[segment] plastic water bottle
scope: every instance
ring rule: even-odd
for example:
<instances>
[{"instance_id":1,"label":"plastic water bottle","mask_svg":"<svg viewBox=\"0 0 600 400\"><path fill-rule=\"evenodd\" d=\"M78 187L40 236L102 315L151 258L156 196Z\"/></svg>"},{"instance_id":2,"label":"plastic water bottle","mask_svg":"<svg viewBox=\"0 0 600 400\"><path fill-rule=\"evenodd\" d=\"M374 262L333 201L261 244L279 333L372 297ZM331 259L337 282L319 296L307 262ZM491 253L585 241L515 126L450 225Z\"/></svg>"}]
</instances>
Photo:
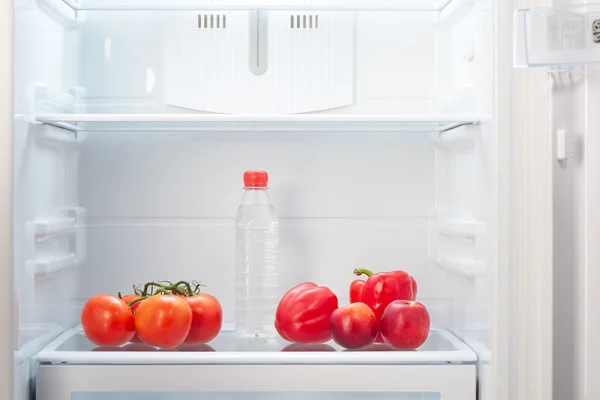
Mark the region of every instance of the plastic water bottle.
<instances>
[{"instance_id":1,"label":"plastic water bottle","mask_svg":"<svg viewBox=\"0 0 600 400\"><path fill-rule=\"evenodd\" d=\"M279 249L279 223L267 189L268 175L266 171L245 171L244 176L244 195L236 219L236 337L273 337L277 335L274 326L275 311L280 297L279 288L278 255Z\"/></svg>"}]
</instances>

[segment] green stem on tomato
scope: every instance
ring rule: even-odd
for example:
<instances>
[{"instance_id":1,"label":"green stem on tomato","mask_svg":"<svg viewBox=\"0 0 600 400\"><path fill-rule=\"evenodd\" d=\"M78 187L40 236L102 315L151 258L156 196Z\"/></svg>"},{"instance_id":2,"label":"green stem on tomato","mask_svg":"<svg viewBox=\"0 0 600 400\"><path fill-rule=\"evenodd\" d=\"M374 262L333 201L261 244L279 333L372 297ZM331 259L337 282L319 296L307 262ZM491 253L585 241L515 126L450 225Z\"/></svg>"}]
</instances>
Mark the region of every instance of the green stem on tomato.
<instances>
[{"instance_id":1,"label":"green stem on tomato","mask_svg":"<svg viewBox=\"0 0 600 400\"><path fill-rule=\"evenodd\" d=\"M187 281L180 281L173 285L173 286L179 293L180 294L184 294L184 292L179 289L179 287L180 285L184 285L187 290L187 296L191 296L195 293L193 293L190 285Z\"/></svg>"},{"instance_id":2,"label":"green stem on tomato","mask_svg":"<svg viewBox=\"0 0 600 400\"><path fill-rule=\"evenodd\" d=\"M171 292L171 294L176 294L182 296L186 295L185 294L183 290L181 289L176 285L171 285L164 289L172 291Z\"/></svg>"},{"instance_id":3,"label":"green stem on tomato","mask_svg":"<svg viewBox=\"0 0 600 400\"><path fill-rule=\"evenodd\" d=\"M201 293L200 288L201 286L205 286L201 284L196 282L194 285L194 295L197 295Z\"/></svg>"},{"instance_id":4,"label":"green stem on tomato","mask_svg":"<svg viewBox=\"0 0 600 400\"><path fill-rule=\"evenodd\" d=\"M147 282L144 286L144 291L143 289L142 296L144 297L148 295L148 288L153 287L157 287L161 289L164 289L168 287L155 282ZM153 294L155 293L153 292L152 292Z\"/></svg>"},{"instance_id":5,"label":"green stem on tomato","mask_svg":"<svg viewBox=\"0 0 600 400\"><path fill-rule=\"evenodd\" d=\"M130 307L135 304L135 303L140 302L148 298L148 296L144 297L141 297L133 300L127 305Z\"/></svg>"},{"instance_id":6,"label":"green stem on tomato","mask_svg":"<svg viewBox=\"0 0 600 400\"><path fill-rule=\"evenodd\" d=\"M354 274L358 276L365 275L370 278L373 274L373 272L367 269L361 268L359 268L354 270Z\"/></svg>"}]
</instances>

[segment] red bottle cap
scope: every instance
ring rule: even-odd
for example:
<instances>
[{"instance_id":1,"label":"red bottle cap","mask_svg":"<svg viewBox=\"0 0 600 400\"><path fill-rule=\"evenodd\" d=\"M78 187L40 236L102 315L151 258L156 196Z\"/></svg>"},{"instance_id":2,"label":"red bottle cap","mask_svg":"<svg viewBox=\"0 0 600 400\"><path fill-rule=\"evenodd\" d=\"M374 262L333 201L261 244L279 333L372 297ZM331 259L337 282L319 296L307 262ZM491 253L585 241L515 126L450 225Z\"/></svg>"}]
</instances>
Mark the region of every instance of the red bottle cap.
<instances>
[{"instance_id":1,"label":"red bottle cap","mask_svg":"<svg viewBox=\"0 0 600 400\"><path fill-rule=\"evenodd\" d=\"M244 174L244 187L249 188L266 188L268 183L268 173L265 171L246 171Z\"/></svg>"}]
</instances>

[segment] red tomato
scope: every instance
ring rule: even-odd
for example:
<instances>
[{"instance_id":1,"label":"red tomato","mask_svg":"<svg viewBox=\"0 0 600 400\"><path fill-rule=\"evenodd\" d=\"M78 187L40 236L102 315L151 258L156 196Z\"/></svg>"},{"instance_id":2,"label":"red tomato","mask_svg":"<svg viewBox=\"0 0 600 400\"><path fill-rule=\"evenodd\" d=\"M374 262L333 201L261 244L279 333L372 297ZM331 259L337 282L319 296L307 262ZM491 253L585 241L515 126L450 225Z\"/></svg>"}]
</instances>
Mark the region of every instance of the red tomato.
<instances>
[{"instance_id":1,"label":"red tomato","mask_svg":"<svg viewBox=\"0 0 600 400\"><path fill-rule=\"evenodd\" d=\"M141 296L134 294L128 294L122 297L122 298L124 302L128 304L133 301L137 299L141 298ZM135 343L142 343L141 338L140 340L136 332L130 341L130 342ZM135 312L143 300L135 303L130 307L132 312L135 314Z\"/></svg>"},{"instance_id":2,"label":"red tomato","mask_svg":"<svg viewBox=\"0 0 600 400\"><path fill-rule=\"evenodd\" d=\"M125 302L115 296L108 294L101 294L93 297L87 301L82 310L81 317L81 323L86 337L93 343L98 346L119 346L129 341L135 333L135 328L134 317L131 311Z\"/></svg>"},{"instance_id":3,"label":"red tomato","mask_svg":"<svg viewBox=\"0 0 600 400\"><path fill-rule=\"evenodd\" d=\"M122 297L122 298L125 303L128 304L134 300L141 298L141 296L134 294L128 294ZM131 306L131 310L135 313L135 312L141 303L143 301L138 301L140 302L137 302Z\"/></svg>"},{"instance_id":4,"label":"red tomato","mask_svg":"<svg viewBox=\"0 0 600 400\"><path fill-rule=\"evenodd\" d=\"M186 344L191 344L206 343L215 338L220 331L222 324L222 309L220 304L214 296L204 293L189 297L182 297L190 307L192 312L192 324L188 335L184 342Z\"/></svg>"},{"instance_id":5,"label":"red tomato","mask_svg":"<svg viewBox=\"0 0 600 400\"><path fill-rule=\"evenodd\" d=\"M185 300L180 297L171 295L155 295L141 302L135 314L135 329L140 339L145 343L154 346L164 348L174 348L182 344L188 335L192 322L192 312L190 307Z\"/></svg>"}]
</instances>

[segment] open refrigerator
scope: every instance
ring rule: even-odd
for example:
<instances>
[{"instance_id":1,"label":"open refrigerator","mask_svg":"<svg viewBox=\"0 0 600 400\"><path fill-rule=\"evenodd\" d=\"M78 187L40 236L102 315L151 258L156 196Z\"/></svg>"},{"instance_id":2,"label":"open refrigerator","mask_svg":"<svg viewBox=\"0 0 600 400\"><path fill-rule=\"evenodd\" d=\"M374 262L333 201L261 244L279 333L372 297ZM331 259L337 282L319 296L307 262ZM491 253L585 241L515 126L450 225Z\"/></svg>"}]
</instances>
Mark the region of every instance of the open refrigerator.
<instances>
[{"instance_id":1,"label":"open refrigerator","mask_svg":"<svg viewBox=\"0 0 600 400\"><path fill-rule=\"evenodd\" d=\"M593 334L600 325L594 282L598 280L598 224L592 223L600 210L600 141L592 134L600 125L595 107L600 91L596 63L600 62L600 3L580 5L546 1L474 0L18 0L2 2L0 42L2 160L0 304L1 354L0 398L12 399L61 400L264 399L292 399L513 400L600 399L600 385L593 379L600 342ZM419 298L430 310L433 327L427 342L416 351L345 351L330 342L325 353L315 346L283 352L290 343L238 342L232 334L234 299L234 224L244 169L269 170L272 198L281 222L280 270L284 289L307 280L331 287L345 305L354 268L405 269L419 282ZM132 284L176 276L201 281L223 306L225 326L206 351L97 351L81 332L80 313L85 300L98 293L128 292Z\"/></svg>"}]
</instances>

